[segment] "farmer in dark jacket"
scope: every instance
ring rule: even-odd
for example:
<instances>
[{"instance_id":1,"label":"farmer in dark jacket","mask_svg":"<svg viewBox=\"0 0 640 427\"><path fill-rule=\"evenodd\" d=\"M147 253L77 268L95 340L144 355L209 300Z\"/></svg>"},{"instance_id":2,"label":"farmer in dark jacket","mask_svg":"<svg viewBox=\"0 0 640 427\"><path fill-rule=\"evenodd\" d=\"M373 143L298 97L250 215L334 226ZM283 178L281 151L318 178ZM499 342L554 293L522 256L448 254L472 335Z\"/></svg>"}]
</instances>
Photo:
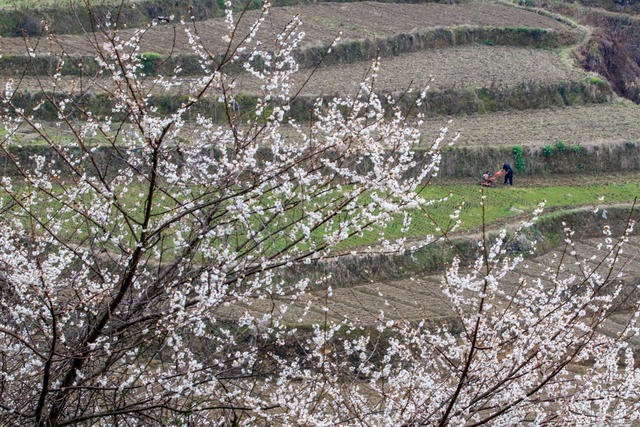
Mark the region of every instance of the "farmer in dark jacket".
<instances>
[{"instance_id":1,"label":"farmer in dark jacket","mask_svg":"<svg viewBox=\"0 0 640 427\"><path fill-rule=\"evenodd\" d=\"M509 164L508 163L504 163L502 168L506 173L504 180L504 184L507 184L508 181L510 186L514 185L513 184L513 170Z\"/></svg>"}]
</instances>

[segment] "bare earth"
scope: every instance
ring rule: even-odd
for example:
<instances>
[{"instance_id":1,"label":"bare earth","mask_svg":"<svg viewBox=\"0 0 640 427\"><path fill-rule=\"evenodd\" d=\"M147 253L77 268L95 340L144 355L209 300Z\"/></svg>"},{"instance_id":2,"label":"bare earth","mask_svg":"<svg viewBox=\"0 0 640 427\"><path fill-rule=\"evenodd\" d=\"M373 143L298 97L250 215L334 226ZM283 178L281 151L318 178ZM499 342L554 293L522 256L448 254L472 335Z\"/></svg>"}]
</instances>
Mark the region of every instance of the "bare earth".
<instances>
[{"instance_id":1,"label":"bare earth","mask_svg":"<svg viewBox=\"0 0 640 427\"><path fill-rule=\"evenodd\" d=\"M427 82L431 75L434 79L431 88L437 89L502 86L526 83L545 83L561 81L574 81L586 78L588 74L580 69L566 65L557 53L551 51L513 47L476 45L431 50L402 54L396 57L382 59L375 86L380 90L399 92L410 86L421 87ZM347 65L324 67L317 70L302 93L314 95L333 95L354 94L359 88L359 84L370 69L371 63L367 61ZM247 75L240 75L238 79L238 86L252 93L259 90L256 80ZM304 82L309 71L305 69L297 74L296 89Z\"/></svg>"},{"instance_id":2,"label":"bare earth","mask_svg":"<svg viewBox=\"0 0 640 427\"><path fill-rule=\"evenodd\" d=\"M587 78L589 74L576 67L567 66L556 52L516 47L474 45L440 49L432 49L418 52L402 54L396 57L382 58L381 65L375 84L376 90L400 92L410 87L421 88L433 76L432 89L453 89L516 85L526 83L550 83L562 81L575 81ZM359 84L370 70L372 62L364 61L348 65L330 66L317 69L301 94L317 96L355 94L359 89ZM82 88L100 92L111 85L108 79L87 79L69 78L62 81L57 91L68 92ZM238 90L244 93L261 93L260 81L248 73L239 75L235 79ZM36 90L52 88L45 78L26 77L21 84L22 88ZM295 74L294 86L296 90L303 85L311 70L302 70ZM195 78L180 78L181 84L171 90L175 93L185 93ZM158 88L151 91L166 93L165 89ZM147 82L147 88L152 88L151 78ZM0 80L0 84L4 86L4 80Z\"/></svg>"},{"instance_id":3,"label":"bare earth","mask_svg":"<svg viewBox=\"0 0 640 427\"><path fill-rule=\"evenodd\" d=\"M280 32L296 13L300 16L306 36L301 48L329 44L341 30L343 40L386 38L395 34L417 32L429 28L458 26L527 27L566 31L571 31L570 27L551 18L517 8L495 3L476 3L452 5L430 3L422 4L398 4L367 2L360 2L340 4L331 2L311 5L273 8L267 18L258 36L260 40L274 39L268 34ZM152 51L164 54L179 53L191 53L187 37L179 24L167 24L148 29L142 40L140 52ZM227 31L223 18L217 18L195 23L199 37L212 52L219 52L225 44L220 40ZM84 35L60 35L55 37L70 55L87 55L95 52L91 38ZM25 54L24 41L20 38L3 38L0 42L0 54ZM246 34L249 24L253 23L259 11L252 10L240 22L240 36ZM43 39L37 45L37 53L60 52L59 47ZM134 30L124 30L119 33L122 39L130 37ZM37 38L29 41L36 45Z\"/></svg>"},{"instance_id":4,"label":"bare earth","mask_svg":"<svg viewBox=\"0 0 640 427\"><path fill-rule=\"evenodd\" d=\"M334 289L328 299L328 320L339 322L345 318L362 324L372 324L379 316L380 312L384 311L386 319L400 319L404 320L423 319L440 323L453 320L454 312L440 289L442 274L430 274L409 279L377 282L342 288ZM315 307L324 305L326 291L316 291L306 295L299 301L292 304L288 301L257 301L243 307L228 308L227 315L237 315L247 310L256 314L270 310L288 306L284 319L292 324L324 322L324 312L319 309L311 309L305 316L304 308L308 300L312 300ZM544 270L556 271L562 255L562 247L539 256L527 259L503 279L500 284L507 292L515 290L522 278L528 281L536 280ZM640 255L640 236L633 236L620 257L620 263L614 274L624 265L621 278L631 280L640 276L640 264L636 261ZM598 249L599 239L589 239L576 243L576 255L580 260L596 254L596 259L588 262L594 269L606 253L604 249ZM603 333L614 333L620 329L625 322L626 316L624 312L618 312L605 323ZM580 278L582 274L572 257L559 272L561 278L574 274ZM603 263L597 271L605 273L606 267ZM634 345L640 345L640 339L635 339Z\"/></svg>"},{"instance_id":5,"label":"bare earth","mask_svg":"<svg viewBox=\"0 0 640 427\"><path fill-rule=\"evenodd\" d=\"M640 141L640 106L630 104L605 104L549 109L518 111L461 116L456 116L452 125L452 130L459 129L462 134L456 146L480 146L487 147L505 145L541 146L556 143L559 139L570 145L579 144L584 146L598 144L604 144L629 141ZM437 137L438 129L447 121L443 118L428 119L423 126L423 141L428 144Z\"/></svg>"}]
</instances>

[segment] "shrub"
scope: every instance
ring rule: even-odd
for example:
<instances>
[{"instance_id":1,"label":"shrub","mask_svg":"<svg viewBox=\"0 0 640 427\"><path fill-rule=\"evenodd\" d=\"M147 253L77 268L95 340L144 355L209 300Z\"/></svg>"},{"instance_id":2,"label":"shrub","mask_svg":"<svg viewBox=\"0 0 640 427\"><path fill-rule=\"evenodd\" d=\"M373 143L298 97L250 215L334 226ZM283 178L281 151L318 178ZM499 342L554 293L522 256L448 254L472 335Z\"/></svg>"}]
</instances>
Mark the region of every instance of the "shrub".
<instances>
[{"instance_id":1,"label":"shrub","mask_svg":"<svg viewBox=\"0 0 640 427\"><path fill-rule=\"evenodd\" d=\"M586 150L584 147L583 147L579 145L574 145L572 148L573 152L576 154L581 154L587 151Z\"/></svg>"},{"instance_id":2,"label":"shrub","mask_svg":"<svg viewBox=\"0 0 640 427\"><path fill-rule=\"evenodd\" d=\"M521 172L524 171L525 167L525 162L523 152L523 147L518 145L513 147L513 151L514 165L517 171Z\"/></svg>"},{"instance_id":3,"label":"shrub","mask_svg":"<svg viewBox=\"0 0 640 427\"><path fill-rule=\"evenodd\" d=\"M559 153L563 153L565 152L567 148L565 143L561 140L560 140L555 144L555 148Z\"/></svg>"},{"instance_id":4,"label":"shrub","mask_svg":"<svg viewBox=\"0 0 640 427\"><path fill-rule=\"evenodd\" d=\"M28 15L22 15L19 20L15 30L15 35L20 36L26 35L27 36L39 36L42 31L42 25L39 19L35 17Z\"/></svg>"},{"instance_id":5,"label":"shrub","mask_svg":"<svg viewBox=\"0 0 640 427\"><path fill-rule=\"evenodd\" d=\"M552 156L554 152L554 148L550 145L545 145L542 149L542 154L545 158L549 159L548 158L552 157Z\"/></svg>"},{"instance_id":6,"label":"shrub","mask_svg":"<svg viewBox=\"0 0 640 427\"><path fill-rule=\"evenodd\" d=\"M164 58L161 54L154 52L145 52L139 55L143 65L142 72L147 75L154 74L156 73L158 64Z\"/></svg>"}]
</instances>

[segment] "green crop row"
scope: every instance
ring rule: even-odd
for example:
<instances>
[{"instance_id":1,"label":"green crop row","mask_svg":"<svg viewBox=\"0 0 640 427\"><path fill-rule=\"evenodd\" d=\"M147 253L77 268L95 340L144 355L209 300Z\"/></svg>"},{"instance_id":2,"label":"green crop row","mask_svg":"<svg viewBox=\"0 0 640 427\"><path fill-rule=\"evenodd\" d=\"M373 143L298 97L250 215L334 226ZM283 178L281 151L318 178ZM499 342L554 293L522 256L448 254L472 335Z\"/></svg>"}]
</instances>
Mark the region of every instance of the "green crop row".
<instances>
[{"instance_id":1,"label":"green crop row","mask_svg":"<svg viewBox=\"0 0 640 427\"><path fill-rule=\"evenodd\" d=\"M542 200L547 200L547 207L572 207L600 203L599 198L604 196L607 203L623 203L630 202L640 194L640 183L580 186L560 186L536 188L523 188L505 187L485 190L486 201L485 218L489 224L515 215L513 208L526 212L532 212ZM430 198L441 198L451 194L449 199L430 208L429 214L443 230L451 220L449 216L458 205L464 201L461 213L462 229L472 229L480 226L482 220L481 193L478 186L467 185L445 186L431 185L424 190L423 196ZM436 227L419 208L412 213L412 223L407 231L403 232L402 218L398 218L390 223L385 231L385 236L389 238L416 238L436 232ZM344 246L356 246L369 244L375 241L379 230L370 230L361 237L354 237Z\"/></svg>"},{"instance_id":2,"label":"green crop row","mask_svg":"<svg viewBox=\"0 0 640 427\"><path fill-rule=\"evenodd\" d=\"M351 237L340 245L338 249L347 249L377 243L382 230L385 238L391 239L404 238L420 238L430 234L437 234L439 229L447 230L455 223L450 216L453 211L461 207L460 214L461 230L474 229L482 225L482 217L488 225L519 214L517 212L528 213L533 211L542 200L546 200L548 208L568 208L601 203L604 195L606 203L630 203L640 192L640 183L635 183L580 186L559 186L528 188L507 187L481 190L478 185L429 185L420 194L427 199L441 199L447 197L445 201L430 206L427 211L417 208L410 211L412 221L409 227L405 228L402 214L389 222L384 230L375 227L359 235ZM118 197L123 207L129 207L134 216L137 208L142 214L142 207L138 204L138 195L142 188L129 188ZM319 229L311 238L320 240L330 229ZM0 200L9 201L9 196L0 189ZM293 218L300 213L294 210L288 213ZM68 231L76 233L75 225L71 224ZM483 216L482 196L486 197ZM367 196L360 203L368 203ZM280 246L276 241L276 249ZM57 205L56 200L51 203Z\"/></svg>"}]
</instances>

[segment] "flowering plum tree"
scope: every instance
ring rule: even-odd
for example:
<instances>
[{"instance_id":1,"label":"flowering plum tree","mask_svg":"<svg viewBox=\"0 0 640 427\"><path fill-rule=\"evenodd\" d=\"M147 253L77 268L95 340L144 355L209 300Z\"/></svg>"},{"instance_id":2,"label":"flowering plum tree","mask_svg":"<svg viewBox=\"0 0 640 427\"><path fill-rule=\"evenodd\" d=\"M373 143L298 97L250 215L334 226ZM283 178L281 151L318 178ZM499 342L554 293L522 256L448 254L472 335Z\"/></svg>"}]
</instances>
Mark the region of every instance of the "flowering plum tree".
<instances>
[{"instance_id":1,"label":"flowering plum tree","mask_svg":"<svg viewBox=\"0 0 640 427\"><path fill-rule=\"evenodd\" d=\"M43 425L139 423L364 425L547 422L626 421L637 418L640 372L627 341L637 334L637 306L627 327L614 339L597 332L623 289L616 270L617 256L634 228L631 218L622 237L606 236L605 273L582 264L583 275L566 277L551 269L540 279L518 282L517 292L506 291L499 283L523 258L504 258L506 236L481 239L478 259L468 270L455 261L445 273L442 288L461 323L461 333L425 322L387 320L382 313L376 325L326 321L297 329L283 321L283 310L252 311L255 303L297 302L316 282L286 273L298 266L337 256L340 243L372 227L382 230L394 218L403 214L408 227L412 208L428 209L435 201L423 199L420 189L436 174L447 127L431 147L425 165L416 161L412 147L420 141L420 116L400 107L396 99L375 94L376 60L357 94L314 103L309 123L296 123L289 112L300 91L291 81L298 69L294 54L304 34L296 17L276 36L274 49L267 51L256 37L270 9L266 3L256 21L239 31L245 12L235 15L228 3L226 51L215 54L200 42L195 24L181 23L201 67L201 77L191 79L186 100L172 113L160 114L151 93L184 83L177 68L173 76L144 77L144 56L138 50L149 26L124 39L116 26L105 24L92 36L99 70L93 79L113 105L109 114L97 114L71 94L53 94L48 89L69 86L62 54L55 75L40 80L44 98L36 108L52 108L58 120L45 124L14 101L23 80L11 81L2 93L4 136L0 149L15 172L1 178L0 193L0 414L8 424L34 423ZM241 87L235 87L233 70L240 68L263 83L253 112L239 111ZM19 128L35 131L44 148L25 160L11 149ZM223 121L199 115L191 122L185 120L202 101L214 98L222 107ZM402 252L435 240L429 237L411 247L405 240L389 242L382 239L367 252ZM58 128L65 129L72 142L57 138ZM413 97L418 106L424 101L426 90ZM571 250L571 230L566 230L568 258Z\"/></svg>"}]
</instances>

